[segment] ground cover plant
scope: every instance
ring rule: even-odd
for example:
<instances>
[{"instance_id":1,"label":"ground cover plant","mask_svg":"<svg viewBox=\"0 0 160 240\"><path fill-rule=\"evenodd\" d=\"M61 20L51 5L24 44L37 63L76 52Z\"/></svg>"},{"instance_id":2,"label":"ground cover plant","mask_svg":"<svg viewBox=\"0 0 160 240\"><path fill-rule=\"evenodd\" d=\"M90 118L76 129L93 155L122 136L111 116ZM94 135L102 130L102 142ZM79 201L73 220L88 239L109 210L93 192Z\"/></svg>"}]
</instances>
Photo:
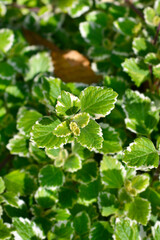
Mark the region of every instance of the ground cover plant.
<instances>
[{"instance_id":1,"label":"ground cover plant","mask_svg":"<svg viewBox=\"0 0 160 240\"><path fill-rule=\"evenodd\" d=\"M100 0L42 0L38 1L32 0L0 0L0 159L0 239L31 240L45 239L54 240L139 240L160 240L160 180L159 176L160 134L159 112L160 108L160 51L159 47L160 17L160 0L153 1L147 0L104 1Z\"/></svg>"}]
</instances>

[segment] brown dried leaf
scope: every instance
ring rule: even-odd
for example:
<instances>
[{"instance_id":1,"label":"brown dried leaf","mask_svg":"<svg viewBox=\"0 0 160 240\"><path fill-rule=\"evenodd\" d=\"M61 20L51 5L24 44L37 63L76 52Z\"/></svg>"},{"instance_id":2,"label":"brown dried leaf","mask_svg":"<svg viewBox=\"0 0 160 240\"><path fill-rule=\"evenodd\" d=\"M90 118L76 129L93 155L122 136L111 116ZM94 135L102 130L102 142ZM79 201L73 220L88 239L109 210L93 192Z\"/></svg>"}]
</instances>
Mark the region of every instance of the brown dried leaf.
<instances>
[{"instance_id":1,"label":"brown dried leaf","mask_svg":"<svg viewBox=\"0 0 160 240\"><path fill-rule=\"evenodd\" d=\"M94 83L99 81L102 77L95 74L93 70L91 69L89 60L86 57L75 50L69 50L65 51L61 50L55 45L51 42L43 38L37 34L28 30L23 30L23 32L29 44L34 45L42 45L46 47L51 50L51 54L53 62L54 68L54 73L55 77L60 77L63 81L68 82L81 82L89 84Z\"/></svg>"}]
</instances>

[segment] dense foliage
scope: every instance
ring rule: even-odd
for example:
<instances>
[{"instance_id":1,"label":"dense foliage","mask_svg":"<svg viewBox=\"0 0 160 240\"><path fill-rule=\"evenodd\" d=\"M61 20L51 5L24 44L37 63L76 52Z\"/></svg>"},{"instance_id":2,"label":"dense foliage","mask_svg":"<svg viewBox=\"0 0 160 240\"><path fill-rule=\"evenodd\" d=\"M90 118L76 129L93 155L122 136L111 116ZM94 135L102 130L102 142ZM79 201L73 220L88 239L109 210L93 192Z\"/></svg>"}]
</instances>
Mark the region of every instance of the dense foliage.
<instances>
[{"instance_id":1,"label":"dense foliage","mask_svg":"<svg viewBox=\"0 0 160 240\"><path fill-rule=\"evenodd\" d=\"M160 240L160 187L159 176L160 126L159 122L160 100L160 51L159 47L160 17L160 0L107 1L97 0L38 0L0 0L0 156L0 239L31 240L45 239L54 240L108 240L112 239L121 240ZM78 51L89 58L94 73L103 77L98 82L88 85L82 77L81 83L72 82L64 83L54 71L55 65L51 57L53 53L44 44L30 45L27 41L26 29L30 30L51 42L61 50L69 49ZM61 64L59 68L63 72Z\"/></svg>"}]
</instances>

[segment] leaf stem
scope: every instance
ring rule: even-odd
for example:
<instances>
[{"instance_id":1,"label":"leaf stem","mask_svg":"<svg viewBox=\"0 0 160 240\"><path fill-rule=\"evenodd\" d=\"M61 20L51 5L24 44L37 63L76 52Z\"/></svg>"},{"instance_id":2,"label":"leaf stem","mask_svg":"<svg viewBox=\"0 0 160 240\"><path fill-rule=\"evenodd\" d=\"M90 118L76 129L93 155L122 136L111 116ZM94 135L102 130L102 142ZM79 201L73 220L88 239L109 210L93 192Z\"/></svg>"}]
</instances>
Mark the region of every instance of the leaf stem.
<instances>
[{"instance_id":1,"label":"leaf stem","mask_svg":"<svg viewBox=\"0 0 160 240\"><path fill-rule=\"evenodd\" d=\"M155 36L153 41L153 45L156 45L157 43L160 30L160 22L157 28Z\"/></svg>"},{"instance_id":2,"label":"leaf stem","mask_svg":"<svg viewBox=\"0 0 160 240\"><path fill-rule=\"evenodd\" d=\"M126 5L127 5L140 17L143 21L144 19L144 18L143 14L139 9L135 7L133 3L132 4L130 0L125 0Z\"/></svg>"}]
</instances>

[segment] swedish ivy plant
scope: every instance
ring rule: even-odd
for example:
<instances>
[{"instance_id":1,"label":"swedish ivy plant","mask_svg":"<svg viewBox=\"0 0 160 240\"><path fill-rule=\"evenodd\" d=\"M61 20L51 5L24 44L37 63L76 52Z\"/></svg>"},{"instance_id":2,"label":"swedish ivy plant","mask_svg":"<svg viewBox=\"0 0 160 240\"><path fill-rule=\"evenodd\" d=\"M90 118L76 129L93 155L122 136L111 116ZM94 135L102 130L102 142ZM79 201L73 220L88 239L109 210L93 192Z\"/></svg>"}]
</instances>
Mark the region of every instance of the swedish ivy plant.
<instances>
[{"instance_id":1,"label":"swedish ivy plant","mask_svg":"<svg viewBox=\"0 0 160 240\"><path fill-rule=\"evenodd\" d=\"M152 1L127 0L113 1L89 0L42 0L38 1L12 0L0 1L0 154L0 239L13 240L39 240L43 239L56 240L160 240L160 169L159 165L160 143L160 126L159 122L160 98L160 0ZM75 73L75 82L64 82L55 70L57 66L56 59L60 57L63 50L63 59L70 59L69 65L77 66L77 62L87 69L93 70L95 75L100 75L100 80L88 85L82 77L81 83L76 82L76 69ZM67 55L69 50L77 51L83 55ZM59 65L60 71L65 71L64 65ZM31 30L33 34L27 36L27 29ZM33 44L29 44L28 39L32 39Z\"/></svg>"}]
</instances>

